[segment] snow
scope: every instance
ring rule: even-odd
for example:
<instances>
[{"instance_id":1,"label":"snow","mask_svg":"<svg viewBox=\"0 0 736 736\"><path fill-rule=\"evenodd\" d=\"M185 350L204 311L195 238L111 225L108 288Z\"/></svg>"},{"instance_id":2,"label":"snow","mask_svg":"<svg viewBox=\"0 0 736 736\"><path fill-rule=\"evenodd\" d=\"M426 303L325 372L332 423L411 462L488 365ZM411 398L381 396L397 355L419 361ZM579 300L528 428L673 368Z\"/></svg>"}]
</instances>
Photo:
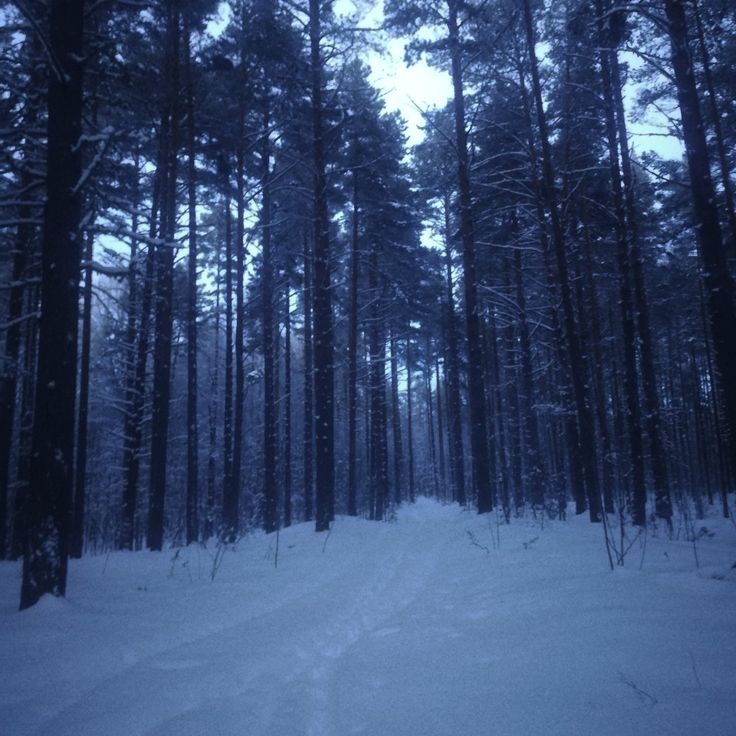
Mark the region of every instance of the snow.
<instances>
[{"instance_id":1,"label":"snow","mask_svg":"<svg viewBox=\"0 0 736 736\"><path fill-rule=\"evenodd\" d=\"M328 537L303 524L281 532L275 568L276 535L253 534L226 551L212 581L214 551L192 546L177 553L121 552L71 562L67 599L45 598L27 612L17 612L20 565L0 564L0 734L103 736L219 734L421 736L572 734L733 734L736 710L736 529L730 522L713 518L699 524L713 534L698 541L698 569L691 544L650 534L645 545L635 542L623 568L609 572L601 529L578 517L563 523L518 518L505 527L492 518L420 498L417 504L399 511L395 522L379 523L339 517Z\"/></svg>"}]
</instances>

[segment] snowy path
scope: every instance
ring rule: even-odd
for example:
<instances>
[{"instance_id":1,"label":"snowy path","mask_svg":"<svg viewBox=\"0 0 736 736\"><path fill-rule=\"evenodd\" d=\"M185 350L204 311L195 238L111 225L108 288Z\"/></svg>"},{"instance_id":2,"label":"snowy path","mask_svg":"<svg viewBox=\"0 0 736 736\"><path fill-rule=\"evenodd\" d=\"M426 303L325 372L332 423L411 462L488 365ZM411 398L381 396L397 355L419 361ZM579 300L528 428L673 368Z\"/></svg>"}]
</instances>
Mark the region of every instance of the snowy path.
<instances>
[{"instance_id":1,"label":"snowy path","mask_svg":"<svg viewBox=\"0 0 736 736\"><path fill-rule=\"evenodd\" d=\"M183 736L198 734L286 736L540 734L728 734L736 721L736 573L736 529L724 523L707 522L716 535L700 544L701 570L695 569L691 547L681 542L649 539L642 572L638 545L626 568L609 574L599 530L581 520L544 526L522 520L501 529L501 548L496 550L487 519L422 500L415 508L403 510L397 523L379 524L339 518L327 542L303 524L281 534L278 570L273 567L274 536L255 535L226 556L213 584L208 553L192 547L172 562L171 554L129 553L86 559L72 566L68 601L47 600L24 614L14 612L18 567L0 564L0 662L0 735Z\"/></svg>"}]
</instances>

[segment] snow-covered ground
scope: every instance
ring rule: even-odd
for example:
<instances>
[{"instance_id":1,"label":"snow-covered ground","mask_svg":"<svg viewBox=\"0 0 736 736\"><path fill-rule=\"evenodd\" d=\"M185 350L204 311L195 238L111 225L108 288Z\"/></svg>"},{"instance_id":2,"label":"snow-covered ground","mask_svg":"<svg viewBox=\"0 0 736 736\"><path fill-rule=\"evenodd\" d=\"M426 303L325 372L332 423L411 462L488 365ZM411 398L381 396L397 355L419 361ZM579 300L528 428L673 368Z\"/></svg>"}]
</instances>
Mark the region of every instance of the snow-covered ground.
<instances>
[{"instance_id":1,"label":"snow-covered ground","mask_svg":"<svg viewBox=\"0 0 736 736\"><path fill-rule=\"evenodd\" d=\"M0 564L0 734L7 736L257 735L482 736L691 734L723 736L736 733L736 545L736 528L729 522L710 518L697 550L701 568L696 569L692 544L649 536L645 547L635 541L623 569L609 572L601 529L577 518L564 523L517 520L507 527L454 507L421 500L388 524L339 517L327 539L303 524L280 533L277 568L275 564L276 536L252 535L225 553L212 582L214 551L193 546L178 553L116 553L71 563L67 600L46 598L28 612L16 612L20 570L18 564Z\"/></svg>"}]
</instances>

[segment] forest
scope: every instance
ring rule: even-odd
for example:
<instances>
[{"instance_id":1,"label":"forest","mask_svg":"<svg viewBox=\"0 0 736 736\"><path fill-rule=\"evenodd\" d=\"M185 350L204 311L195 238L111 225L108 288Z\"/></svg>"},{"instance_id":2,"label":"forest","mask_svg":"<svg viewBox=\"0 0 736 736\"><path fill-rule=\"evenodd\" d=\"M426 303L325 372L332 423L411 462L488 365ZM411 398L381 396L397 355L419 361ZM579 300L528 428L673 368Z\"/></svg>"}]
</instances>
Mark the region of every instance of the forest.
<instances>
[{"instance_id":1,"label":"forest","mask_svg":"<svg viewBox=\"0 0 736 736\"><path fill-rule=\"evenodd\" d=\"M736 322L733 275L736 247L734 184L736 17L729 1L618 5L607 2L386 2L379 24L360 25L365 8L270 0L158 2L33 1L3 4L2 13L2 369L0 391L0 554L24 561L22 607L46 593L64 594L68 558L113 549L159 549L217 537L230 543L254 527L268 532L308 519L325 532L337 513L380 520L421 493L511 518L528 513L563 517L568 499L595 524L612 515L634 527L672 527L674 517L702 518L708 505L729 516L736 421ZM446 106L424 111L423 140L410 148L402 117L386 108L364 59L370 45L389 36L404 38L407 64L421 58L450 74L453 94ZM663 132L682 144L674 158L639 151L627 128L650 109L657 113ZM612 564L621 550L609 539Z\"/></svg>"},{"instance_id":2,"label":"forest","mask_svg":"<svg viewBox=\"0 0 736 736\"><path fill-rule=\"evenodd\" d=\"M495 719L497 733L726 733L733 723L734 492L736 488L736 4L728 0L383 0L0 0L0 599L0 657L17 675L0 689L9 734L419 734L476 734L478 719ZM393 74L416 66L443 76L449 95L435 106L396 101ZM517 654L483 659L501 643ZM491 681L496 700L476 696ZM389 46L404 56L384 64Z\"/></svg>"}]
</instances>

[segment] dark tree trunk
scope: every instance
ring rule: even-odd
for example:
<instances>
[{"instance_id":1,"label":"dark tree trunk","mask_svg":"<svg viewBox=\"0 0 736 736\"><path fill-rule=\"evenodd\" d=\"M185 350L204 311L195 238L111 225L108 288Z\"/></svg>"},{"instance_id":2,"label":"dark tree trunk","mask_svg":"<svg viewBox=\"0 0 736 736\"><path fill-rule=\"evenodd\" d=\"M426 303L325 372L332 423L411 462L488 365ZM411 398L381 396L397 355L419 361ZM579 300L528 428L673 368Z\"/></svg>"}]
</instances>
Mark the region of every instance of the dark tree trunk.
<instances>
[{"instance_id":1,"label":"dark tree trunk","mask_svg":"<svg viewBox=\"0 0 736 736\"><path fill-rule=\"evenodd\" d=\"M316 532L328 530L334 511L334 391L333 336L331 297L329 222L327 204L327 188L324 144L322 88L323 64L321 49L321 13L319 0L309 0L309 20L311 75L311 102L313 143L315 223L314 256L314 288L313 297L314 319L313 333L314 345L314 385L316 481Z\"/></svg>"},{"instance_id":2,"label":"dark tree trunk","mask_svg":"<svg viewBox=\"0 0 736 736\"><path fill-rule=\"evenodd\" d=\"M442 403L441 397L442 393L439 360L439 353L435 357L436 393L438 455L439 457L439 466L441 485L441 493L443 500L446 496L447 486L446 459L445 457L444 434L444 425Z\"/></svg>"},{"instance_id":3,"label":"dark tree trunk","mask_svg":"<svg viewBox=\"0 0 736 736\"><path fill-rule=\"evenodd\" d=\"M156 281L154 351L153 360L153 391L151 433L151 481L147 541L148 548L157 552L163 547L170 405L172 336L173 332L173 282L176 218L179 110L179 45L180 35L178 11L171 0L167 8L167 43L165 63L165 78L168 84L164 117L167 124L162 126L164 172L162 191L160 242L156 247Z\"/></svg>"},{"instance_id":4,"label":"dark tree trunk","mask_svg":"<svg viewBox=\"0 0 736 736\"><path fill-rule=\"evenodd\" d=\"M211 393L209 398L208 415L209 442L207 470L207 488L206 511L203 534L203 540L208 541L214 533L215 513L215 499L217 439L217 420L219 397L220 334L220 284L221 262L221 250L218 242L216 250L215 304L214 319L214 346L210 387Z\"/></svg>"},{"instance_id":5,"label":"dark tree trunk","mask_svg":"<svg viewBox=\"0 0 736 736\"><path fill-rule=\"evenodd\" d=\"M370 468L372 507L370 511L371 518L381 520L384 514L384 508L387 497L386 405L385 364L385 337L383 327L383 308L379 282L379 266L378 247L374 246L371 252L368 268L369 291L371 304L369 337L370 353Z\"/></svg>"},{"instance_id":6,"label":"dark tree trunk","mask_svg":"<svg viewBox=\"0 0 736 736\"><path fill-rule=\"evenodd\" d=\"M399 400L397 342L392 328L390 335L391 388L392 396L392 424L394 459L394 501L397 506L402 503L402 478L403 448L401 426L401 416Z\"/></svg>"},{"instance_id":7,"label":"dark tree trunk","mask_svg":"<svg viewBox=\"0 0 736 736\"><path fill-rule=\"evenodd\" d=\"M277 519L276 418L275 371L278 365L274 359L273 277L273 268L271 246L271 193L270 146L269 135L270 117L267 109L263 120L264 132L260 156L261 164L262 209L261 214L262 242L262 269L261 280L262 332L264 391L264 483L262 513L263 528L267 534L277 529Z\"/></svg>"},{"instance_id":8,"label":"dark tree trunk","mask_svg":"<svg viewBox=\"0 0 736 736\"><path fill-rule=\"evenodd\" d=\"M407 383L407 435L408 457L408 471L409 499L411 503L415 503L415 483L414 460L413 425L412 394L412 358L410 346L410 342L407 342L406 353Z\"/></svg>"},{"instance_id":9,"label":"dark tree trunk","mask_svg":"<svg viewBox=\"0 0 736 736\"><path fill-rule=\"evenodd\" d=\"M499 441L498 425L494 413L494 403L499 390L494 373L491 369L490 358L490 348L488 342L489 337L488 322L493 318L492 314L486 313L484 317L485 326L482 335L484 366L484 382L486 390L486 399L487 431L489 443L489 471L491 482L493 504L495 508L498 497L498 484L499 480L498 469Z\"/></svg>"},{"instance_id":10,"label":"dark tree trunk","mask_svg":"<svg viewBox=\"0 0 736 736\"><path fill-rule=\"evenodd\" d=\"M235 321L234 352L235 386L231 465L232 469L226 509L224 520L226 538L230 543L235 541L240 529L240 504L242 476L244 392L244 320L245 236L244 232L245 200L245 112L241 106L239 127L240 133L236 161L236 229L235 252L236 267L235 282Z\"/></svg>"},{"instance_id":11,"label":"dark tree trunk","mask_svg":"<svg viewBox=\"0 0 736 736\"><path fill-rule=\"evenodd\" d=\"M304 269L303 280L304 340L304 395L303 432L304 492L303 490L305 520L310 521L314 518L314 424L313 411L314 407L313 386L312 296L312 253L308 236L304 234L303 252Z\"/></svg>"},{"instance_id":12,"label":"dark tree trunk","mask_svg":"<svg viewBox=\"0 0 736 736\"><path fill-rule=\"evenodd\" d=\"M446 279L446 338L447 342L446 361L446 370L448 385L448 420L452 445L453 469L453 497L461 506L466 504L464 461L464 451L462 431L462 414L460 392L458 345L456 328L452 271L451 237L449 217L450 201L444 201L445 225L445 257Z\"/></svg>"},{"instance_id":13,"label":"dark tree trunk","mask_svg":"<svg viewBox=\"0 0 736 736\"><path fill-rule=\"evenodd\" d=\"M359 233L357 191L357 173L353 169L352 176L352 193L353 201L350 268L350 309L348 343L348 490L347 496L348 500L347 511L350 516L357 516L356 487L357 453L356 439L357 421L357 365L358 319L359 251Z\"/></svg>"},{"instance_id":14,"label":"dark tree trunk","mask_svg":"<svg viewBox=\"0 0 736 736\"><path fill-rule=\"evenodd\" d=\"M428 337L427 344L427 354L425 359L424 372L424 377L426 397L427 429L427 433L429 441L430 457L431 464L435 498L439 498L439 482L437 460L437 454L435 440L433 401L431 382L432 367L431 354L431 342Z\"/></svg>"},{"instance_id":15,"label":"dark tree trunk","mask_svg":"<svg viewBox=\"0 0 736 736\"><path fill-rule=\"evenodd\" d=\"M32 606L45 594L64 595L66 588L70 516L73 486L74 421L76 390L79 277L82 253L80 180L81 172L81 151L78 145L81 133L83 104L82 77L84 0L49 0L49 46L57 67L49 72L46 198L42 246L42 309L40 321L38 362L26 533L20 602L21 610Z\"/></svg>"},{"instance_id":16,"label":"dark tree trunk","mask_svg":"<svg viewBox=\"0 0 736 736\"><path fill-rule=\"evenodd\" d=\"M291 409L291 328L290 287L287 282L286 291L284 322L285 333L284 356L284 448L283 455L284 475L283 480L284 514L283 523L284 527L289 527L292 522L292 480L291 457L292 432Z\"/></svg>"},{"instance_id":17,"label":"dark tree trunk","mask_svg":"<svg viewBox=\"0 0 736 736\"><path fill-rule=\"evenodd\" d=\"M91 326L92 292L93 271L92 264L94 249L94 235L89 230L86 234L86 241L83 298L81 351L79 373L79 391L78 404L74 500L69 553L71 558L78 559L83 556L84 540L88 430Z\"/></svg>"},{"instance_id":18,"label":"dark tree trunk","mask_svg":"<svg viewBox=\"0 0 736 736\"><path fill-rule=\"evenodd\" d=\"M458 187L460 203L460 220L463 249L463 263L468 369L468 386L471 421L471 442L473 469L473 479L479 514L492 510L492 493L489 471L489 451L487 434L485 389L483 379L483 359L481 341L481 329L478 303L475 246L465 114L461 52L458 25L458 0L448 0L448 26L453 88L455 130L458 161Z\"/></svg>"},{"instance_id":19,"label":"dark tree trunk","mask_svg":"<svg viewBox=\"0 0 736 736\"><path fill-rule=\"evenodd\" d=\"M197 541L199 531L198 526L199 467L198 458L198 425L197 406L198 402L197 325L197 214L195 126L194 115L195 110L191 52L191 31L186 27L184 56L187 93L187 130L188 170L187 174L189 247L188 259L187 306L187 480L186 503L186 543L190 544Z\"/></svg>"},{"instance_id":20,"label":"dark tree trunk","mask_svg":"<svg viewBox=\"0 0 736 736\"><path fill-rule=\"evenodd\" d=\"M731 457L736 457L736 312L733 283L728 270L717 208L717 202L711 176L708 151L688 43L686 19L682 0L665 0L664 5L669 25L673 67L682 122L682 128L688 164L700 255L703 266L708 311L714 346L715 360L726 421Z\"/></svg>"},{"instance_id":21,"label":"dark tree trunk","mask_svg":"<svg viewBox=\"0 0 736 736\"><path fill-rule=\"evenodd\" d=\"M229 172L226 172L224 185L225 189L225 335L224 405L223 426L223 485L221 538L228 541L231 537L237 521L237 500L234 496L235 484L233 480L233 330L232 228L231 203L231 185Z\"/></svg>"}]
</instances>

